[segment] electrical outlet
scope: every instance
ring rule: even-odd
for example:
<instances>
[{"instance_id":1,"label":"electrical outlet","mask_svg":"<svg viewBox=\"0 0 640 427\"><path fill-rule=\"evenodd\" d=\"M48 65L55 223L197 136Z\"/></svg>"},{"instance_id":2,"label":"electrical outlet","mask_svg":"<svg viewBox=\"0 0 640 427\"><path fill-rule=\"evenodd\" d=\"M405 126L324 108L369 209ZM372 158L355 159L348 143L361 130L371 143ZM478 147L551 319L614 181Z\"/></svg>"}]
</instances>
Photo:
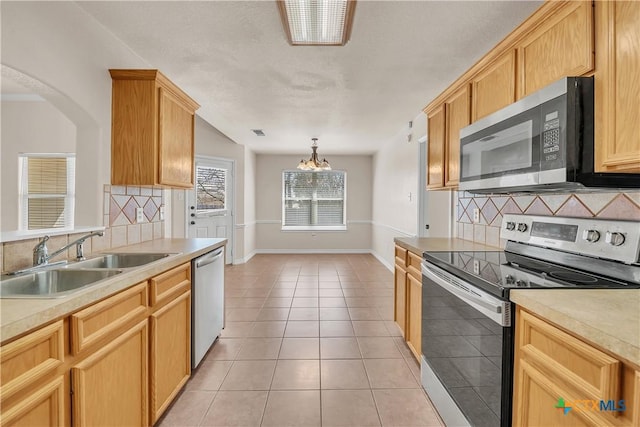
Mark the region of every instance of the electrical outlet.
<instances>
[{"instance_id":1,"label":"electrical outlet","mask_svg":"<svg viewBox=\"0 0 640 427\"><path fill-rule=\"evenodd\" d=\"M163 221L164 219L165 214L165 210L164 206L160 206L159 211L159 217L160 221Z\"/></svg>"},{"instance_id":2,"label":"electrical outlet","mask_svg":"<svg viewBox=\"0 0 640 427\"><path fill-rule=\"evenodd\" d=\"M480 213L478 208L474 208L476 209L473 209L473 222L476 223L480 222Z\"/></svg>"},{"instance_id":3,"label":"electrical outlet","mask_svg":"<svg viewBox=\"0 0 640 427\"><path fill-rule=\"evenodd\" d=\"M474 259L473 262L473 268L474 274L480 274L480 265L479 260Z\"/></svg>"},{"instance_id":4,"label":"electrical outlet","mask_svg":"<svg viewBox=\"0 0 640 427\"><path fill-rule=\"evenodd\" d=\"M142 207L138 207L137 209L136 207L136 223L140 223L144 221L144 212Z\"/></svg>"}]
</instances>

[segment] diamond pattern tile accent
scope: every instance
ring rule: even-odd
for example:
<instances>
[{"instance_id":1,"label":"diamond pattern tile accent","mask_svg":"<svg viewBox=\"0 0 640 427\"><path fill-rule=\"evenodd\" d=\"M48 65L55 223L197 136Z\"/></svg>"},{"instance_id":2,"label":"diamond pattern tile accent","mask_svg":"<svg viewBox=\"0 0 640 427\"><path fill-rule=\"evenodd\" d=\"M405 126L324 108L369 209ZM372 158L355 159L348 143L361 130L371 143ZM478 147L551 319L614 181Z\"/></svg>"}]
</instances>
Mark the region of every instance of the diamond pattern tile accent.
<instances>
[{"instance_id":1,"label":"diamond pattern tile accent","mask_svg":"<svg viewBox=\"0 0 640 427\"><path fill-rule=\"evenodd\" d=\"M574 195L572 195L567 201L555 214L559 216L574 217L584 217L586 218L594 216L592 212Z\"/></svg>"},{"instance_id":2,"label":"diamond pattern tile accent","mask_svg":"<svg viewBox=\"0 0 640 427\"><path fill-rule=\"evenodd\" d=\"M505 204L501 211L502 214L511 213L519 214L523 212L513 199L510 198Z\"/></svg>"},{"instance_id":3,"label":"diamond pattern tile accent","mask_svg":"<svg viewBox=\"0 0 640 427\"><path fill-rule=\"evenodd\" d=\"M554 215L572 217L593 217L613 219L623 219L640 221L640 191L629 191L624 193L604 191L597 193L559 194L547 194L510 196L504 195L473 197L472 193L458 192L458 237L468 240L482 242L496 239L495 232L489 233L483 233L481 228L492 227L500 227L504 214L511 213L519 214L524 212L528 214L548 216ZM472 224L473 209L481 206L481 222L477 224Z\"/></svg>"},{"instance_id":4,"label":"diamond pattern tile accent","mask_svg":"<svg viewBox=\"0 0 640 427\"><path fill-rule=\"evenodd\" d=\"M608 205L598 213L598 218L617 219L627 219L640 221L640 207L634 203L627 197L623 194L620 194Z\"/></svg>"},{"instance_id":5,"label":"diamond pattern tile accent","mask_svg":"<svg viewBox=\"0 0 640 427\"><path fill-rule=\"evenodd\" d=\"M583 204L593 213L597 216L600 211L606 206L612 202L618 195L618 193L594 193L592 194L580 194L576 195Z\"/></svg>"},{"instance_id":6,"label":"diamond pattern tile accent","mask_svg":"<svg viewBox=\"0 0 640 427\"><path fill-rule=\"evenodd\" d=\"M498 210L495 205L490 198L484 205L481 210L481 213L484 218L485 219L487 224L491 224L495 218L495 217L498 213Z\"/></svg>"},{"instance_id":7,"label":"diamond pattern tile accent","mask_svg":"<svg viewBox=\"0 0 640 427\"><path fill-rule=\"evenodd\" d=\"M133 197L132 197L123 208L122 210L124 214L129 220L131 224L135 224L136 222L136 210L139 206L138 204Z\"/></svg>"},{"instance_id":8,"label":"diamond pattern tile accent","mask_svg":"<svg viewBox=\"0 0 640 427\"><path fill-rule=\"evenodd\" d=\"M147 202L144 206L144 213L146 217L149 222L152 222L158 211L158 208L152 198L148 198Z\"/></svg>"},{"instance_id":9,"label":"diamond pattern tile accent","mask_svg":"<svg viewBox=\"0 0 640 427\"><path fill-rule=\"evenodd\" d=\"M529 206L525 212L526 214L535 215L543 215L548 216L554 214L543 201L539 197L535 197L537 198Z\"/></svg>"}]
</instances>

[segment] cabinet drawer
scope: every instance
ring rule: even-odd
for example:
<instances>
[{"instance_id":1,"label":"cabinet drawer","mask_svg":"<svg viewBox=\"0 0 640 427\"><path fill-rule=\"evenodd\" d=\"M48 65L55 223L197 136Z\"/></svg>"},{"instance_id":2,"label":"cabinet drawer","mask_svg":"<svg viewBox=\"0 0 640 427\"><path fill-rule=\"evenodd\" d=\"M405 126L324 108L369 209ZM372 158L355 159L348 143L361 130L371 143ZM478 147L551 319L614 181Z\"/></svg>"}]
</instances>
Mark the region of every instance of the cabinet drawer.
<instances>
[{"instance_id":1,"label":"cabinet drawer","mask_svg":"<svg viewBox=\"0 0 640 427\"><path fill-rule=\"evenodd\" d=\"M116 332L131 321L147 315L147 282L143 282L76 313L71 316L71 341L73 354L76 355L87 347L105 338L109 335Z\"/></svg>"},{"instance_id":2,"label":"cabinet drawer","mask_svg":"<svg viewBox=\"0 0 640 427\"><path fill-rule=\"evenodd\" d=\"M520 315L517 326L520 330L517 344L521 352L521 358L557 383L562 385L567 392L576 395L581 399L602 400L619 400L622 370L622 365L620 361L549 324L524 310L519 310Z\"/></svg>"},{"instance_id":3,"label":"cabinet drawer","mask_svg":"<svg viewBox=\"0 0 640 427\"><path fill-rule=\"evenodd\" d=\"M8 407L3 406L2 411L2 426L25 426L29 427L38 426L48 426L53 427L65 425L65 376L61 375L53 380L37 387L34 387L27 395L23 397L16 403Z\"/></svg>"},{"instance_id":4,"label":"cabinet drawer","mask_svg":"<svg viewBox=\"0 0 640 427\"><path fill-rule=\"evenodd\" d=\"M0 351L1 366L0 371L0 394L3 401L23 388L27 387L54 370L64 362L64 332L63 321L60 320L2 347Z\"/></svg>"},{"instance_id":5,"label":"cabinet drawer","mask_svg":"<svg viewBox=\"0 0 640 427\"><path fill-rule=\"evenodd\" d=\"M422 279L421 267L422 259L421 257L411 252L408 252L407 268L407 272L413 276L416 280L421 281Z\"/></svg>"},{"instance_id":6,"label":"cabinet drawer","mask_svg":"<svg viewBox=\"0 0 640 427\"><path fill-rule=\"evenodd\" d=\"M191 263L184 264L150 279L150 303L152 307L172 299L173 297L190 289L191 279Z\"/></svg>"},{"instance_id":7,"label":"cabinet drawer","mask_svg":"<svg viewBox=\"0 0 640 427\"><path fill-rule=\"evenodd\" d=\"M395 248L395 260L396 264L400 264L402 267L406 267L407 259L407 255L408 251L400 246L396 245Z\"/></svg>"}]
</instances>

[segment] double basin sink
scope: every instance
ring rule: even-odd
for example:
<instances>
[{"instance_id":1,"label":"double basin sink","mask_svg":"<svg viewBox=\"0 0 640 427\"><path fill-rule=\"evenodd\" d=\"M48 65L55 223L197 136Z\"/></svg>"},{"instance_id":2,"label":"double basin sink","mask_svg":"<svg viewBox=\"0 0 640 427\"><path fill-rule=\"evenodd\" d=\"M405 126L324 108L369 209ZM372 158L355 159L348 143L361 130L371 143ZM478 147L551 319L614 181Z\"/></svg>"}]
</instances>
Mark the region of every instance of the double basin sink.
<instances>
[{"instance_id":1,"label":"double basin sink","mask_svg":"<svg viewBox=\"0 0 640 427\"><path fill-rule=\"evenodd\" d=\"M46 266L28 269L13 275L4 275L0 277L0 298L58 298L63 297L83 288L97 284L103 280L121 273L126 269L142 266L166 257L173 254L167 253L112 253L81 261L55 266Z\"/></svg>"}]
</instances>

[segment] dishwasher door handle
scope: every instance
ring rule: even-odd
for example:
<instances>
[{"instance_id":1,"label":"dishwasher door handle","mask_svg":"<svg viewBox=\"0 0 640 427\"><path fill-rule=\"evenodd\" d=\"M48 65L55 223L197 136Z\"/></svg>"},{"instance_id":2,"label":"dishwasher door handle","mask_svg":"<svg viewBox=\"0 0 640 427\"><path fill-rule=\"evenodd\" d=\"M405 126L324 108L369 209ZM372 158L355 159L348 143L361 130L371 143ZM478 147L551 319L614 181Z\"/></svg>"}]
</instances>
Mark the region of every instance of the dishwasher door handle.
<instances>
[{"instance_id":1,"label":"dishwasher door handle","mask_svg":"<svg viewBox=\"0 0 640 427\"><path fill-rule=\"evenodd\" d=\"M196 268L204 267L205 266L214 262L221 257L222 257L223 253L222 249L219 249L219 250L203 256L197 259L196 264Z\"/></svg>"}]
</instances>

